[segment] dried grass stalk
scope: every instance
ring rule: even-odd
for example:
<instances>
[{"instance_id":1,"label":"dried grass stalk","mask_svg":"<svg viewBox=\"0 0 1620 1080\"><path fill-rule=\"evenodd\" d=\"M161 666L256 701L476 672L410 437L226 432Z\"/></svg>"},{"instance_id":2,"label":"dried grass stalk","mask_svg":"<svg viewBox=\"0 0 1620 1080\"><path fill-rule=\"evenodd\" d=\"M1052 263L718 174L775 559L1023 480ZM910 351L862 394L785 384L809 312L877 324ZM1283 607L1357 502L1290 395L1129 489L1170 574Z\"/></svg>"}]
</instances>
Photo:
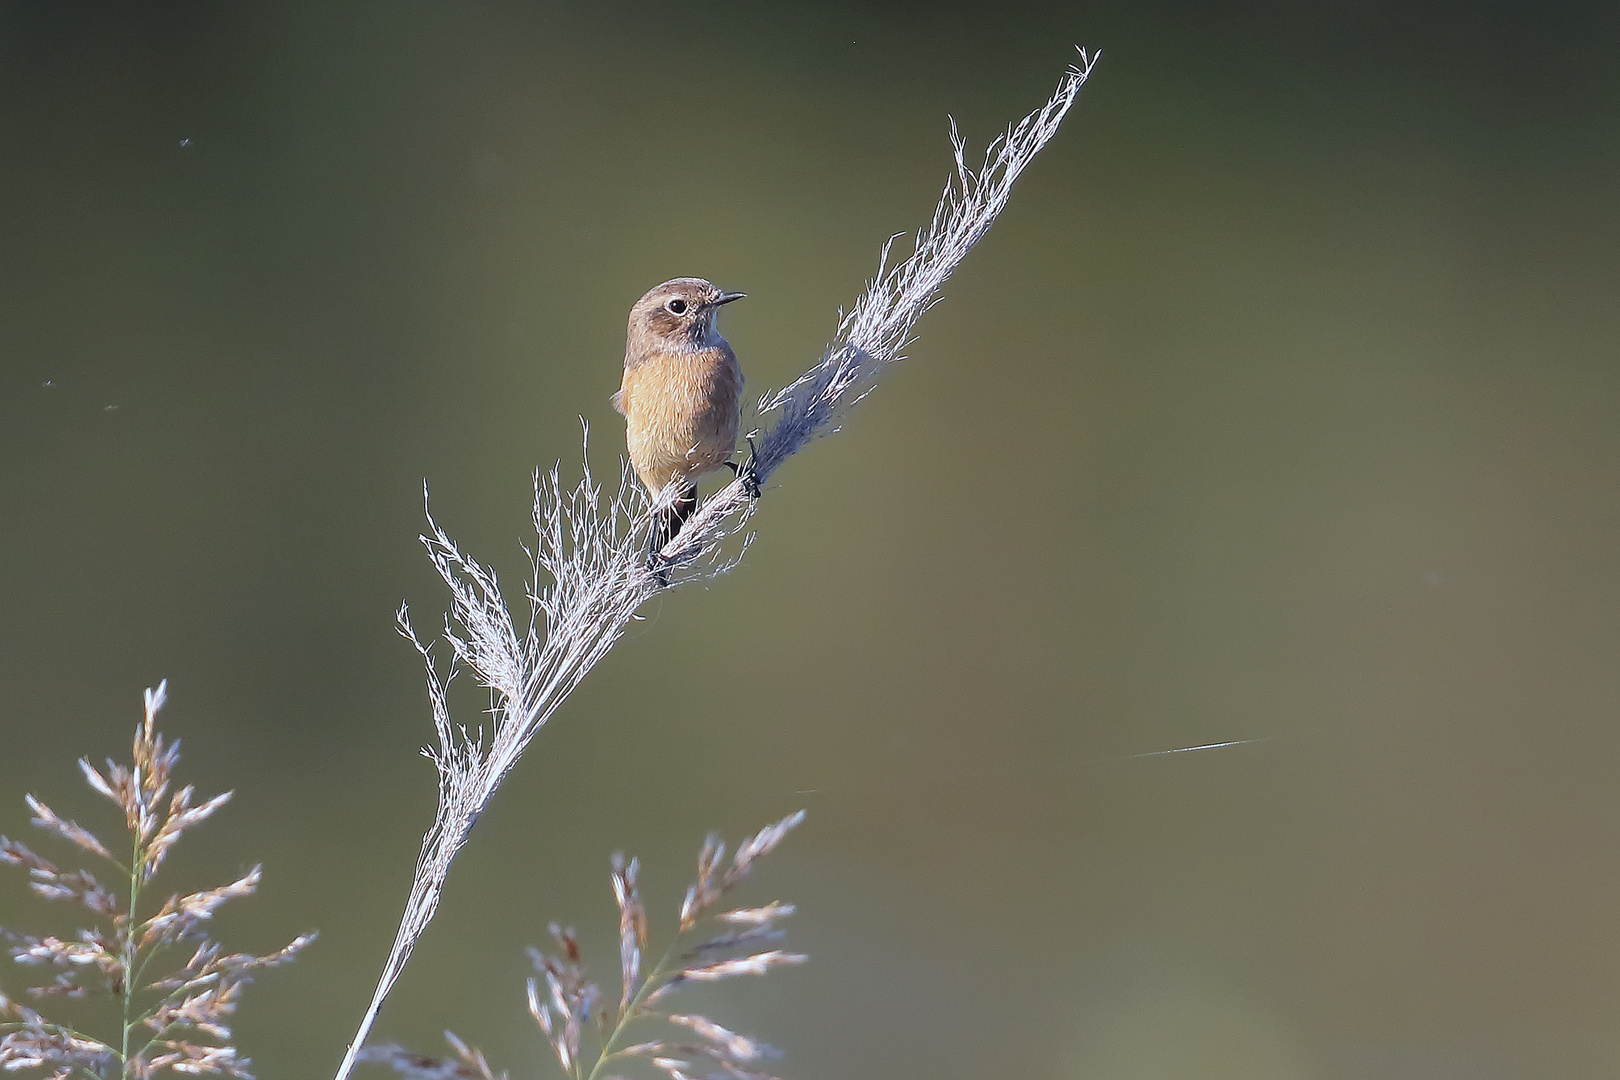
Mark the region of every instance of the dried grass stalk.
<instances>
[{"instance_id":1,"label":"dried grass stalk","mask_svg":"<svg viewBox=\"0 0 1620 1080\"><path fill-rule=\"evenodd\" d=\"M709 578L729 568L739 554L725 555L722 542L741 529L752 507L749 480L763 483L791 456L836 427L846 411L868 393L886 368L901 359L919 317L939 299L944 282L1004 209L1018 175L1053 136L1092 71L1097 55L1082 51L1049 100L994 140L978 168L968 166L964 142L952 124L955 168L929 226L917 232L910 255L891 266L894 238L883 247L877 272L816 365L759 404L762 414L775 422L756 439L752 478L740 478L709 497L648 566L647 545L656 504L624 473L616 493L606 492L587 468L578 486L564 488L558 469L536 477L533 520L538 540L532 550L528 624L515 621L493 571L462 551L430 516L424 544L452 596L442 640L451 657L442 667L400 610L400 629L424 657L438 745L425 750L439 772L439 808L425 839L400 926L374 994L334 1080L346 1080L384 1001L437 909L451 861L525 747L597 661L613 647L639 609L662 585ZM450 680L465 668L491 693L491 727L469 728L452 722L446 699Z\"/></svg>"}]
</instances>

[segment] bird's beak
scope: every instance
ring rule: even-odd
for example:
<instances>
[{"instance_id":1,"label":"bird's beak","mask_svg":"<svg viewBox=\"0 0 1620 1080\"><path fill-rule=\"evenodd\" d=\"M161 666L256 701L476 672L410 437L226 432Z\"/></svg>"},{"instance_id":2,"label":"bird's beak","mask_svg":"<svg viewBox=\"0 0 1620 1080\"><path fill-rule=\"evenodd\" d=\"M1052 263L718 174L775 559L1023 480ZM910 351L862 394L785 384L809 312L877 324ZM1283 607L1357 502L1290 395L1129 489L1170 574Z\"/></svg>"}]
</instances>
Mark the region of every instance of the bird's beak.
<instances>
[{"instance_id":1,"label":"bird's beak","mask_svg":"<svg viewBox=\"0 0 1620 1080\"><path fill-rule=\"evenodd\" d=\"M726 304L743 298L748 294L740 292L734 292L732 293L722 293L719 299L714 302L716 306Z\"/></svg>"}]
</instances>

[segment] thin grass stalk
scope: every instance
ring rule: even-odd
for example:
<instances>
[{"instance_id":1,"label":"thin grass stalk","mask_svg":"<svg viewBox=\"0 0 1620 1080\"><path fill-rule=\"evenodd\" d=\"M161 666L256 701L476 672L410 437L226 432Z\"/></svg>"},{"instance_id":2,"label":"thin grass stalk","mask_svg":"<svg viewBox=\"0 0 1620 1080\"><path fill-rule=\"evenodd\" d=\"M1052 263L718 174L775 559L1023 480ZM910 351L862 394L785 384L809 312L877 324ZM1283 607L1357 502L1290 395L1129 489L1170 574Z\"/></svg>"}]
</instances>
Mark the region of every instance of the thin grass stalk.
<instances>
[{"instance_id":1,"label":"thin grass stalk","mask_svg":"<svg viewBox=\"0 0 1620 1080\"><path fill-rule=\"evenodd\" d=\"M451 655L443 665L415 633L405 608L399 612L400 630L423 656L438 745L423 749L439 772L439 810L425 838L402 921L371 1001L333 1080L346 1080L389 992L437 909L453 858L524 748L596 663L615 645L643 603L661 590L660 570L671 586L712 577L732 567L740 554L724 555L723 541L743 528L754 502L742 477L710 496L659 553L659 566L648 567L647 544L656 508L669 502L671 491L649 498L623 468L618 492L608 496L589 471L587 430L585 475L577 487L563 489L558 468L536 476L533 518L536 534L526 592L531 614L522 628L512 616L493 571L461 551L430 515L423 543L452 596L441 642ZM865 396L888 367L902 358L918 319L938 300L947 278L1004 209L1016 178L1056 132L1100 55L1080 50L1079 62L1068 69L1049 101L992 141L980 166L967 165L964 140L951 124L955 168L929 226L917 232L910 255L891 267L895 236L882 248L878 269L818 362L782 390L761 399L760 412L776 421L754 441L753 480L761 483L818 436L834 432L846 411ZM490 728L453 724L447 703L448 686L459 670L468 670L491 695Z\"/></svg>"}]
</instances>

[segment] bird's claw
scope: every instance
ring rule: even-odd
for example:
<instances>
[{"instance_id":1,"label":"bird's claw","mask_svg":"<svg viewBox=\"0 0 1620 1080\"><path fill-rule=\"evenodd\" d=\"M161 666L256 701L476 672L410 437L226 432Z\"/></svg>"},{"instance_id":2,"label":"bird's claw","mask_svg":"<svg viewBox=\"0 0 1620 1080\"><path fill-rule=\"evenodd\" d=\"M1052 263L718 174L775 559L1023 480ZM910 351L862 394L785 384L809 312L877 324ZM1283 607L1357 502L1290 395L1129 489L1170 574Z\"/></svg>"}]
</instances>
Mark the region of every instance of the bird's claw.
<instances>
[{"instance_id":1,"label":"bird's claw","mask_svg":"<svg viewBox=\"0 0 1620 1080\"><path fill-rule=\"evenodd\" d=\"M659 534L659 530L655 523L649 535L646 556L646 569L655 579L658 588L667 588L670 584L667 565L661 551L662 545Z\"/></svg>"},{"instance_id":2,"label":"bird's claw","mask_svg":"<svg viewBox=\"0 0 1620 1080\"><path fill-rule=\"evenodd\" d=\"M741 483L744 491L751 499L759 499L762 493L761 486L756 467L758 458L757 449L753 439L750 435L747 439L750 449L750 456L744 464L739 466L734 463L728 463Z\"/></svg>"}]
</instances>

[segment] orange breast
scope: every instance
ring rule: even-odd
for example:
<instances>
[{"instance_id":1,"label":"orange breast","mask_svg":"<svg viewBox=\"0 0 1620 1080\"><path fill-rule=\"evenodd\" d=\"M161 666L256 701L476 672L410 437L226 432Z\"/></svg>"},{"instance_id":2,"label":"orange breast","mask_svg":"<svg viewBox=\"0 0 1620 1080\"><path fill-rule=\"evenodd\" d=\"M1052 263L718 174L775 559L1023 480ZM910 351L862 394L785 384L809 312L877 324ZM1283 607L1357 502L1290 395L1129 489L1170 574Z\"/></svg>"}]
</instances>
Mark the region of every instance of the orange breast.
<instances>
[{"instance_id":1,"label":"orange breast","mask_svg":"<svg viewBox=\"0 0 1620 1080\"><path fill-rule=\"evenodd\" d=\"M632 464L648 489L657 492L677 477L690 480L724 465L734 454L740 418L741 372L729 348L683 353L661 353L626 371L620 401L627 418L627 444Z\"/></svg>"}]
</instances>

